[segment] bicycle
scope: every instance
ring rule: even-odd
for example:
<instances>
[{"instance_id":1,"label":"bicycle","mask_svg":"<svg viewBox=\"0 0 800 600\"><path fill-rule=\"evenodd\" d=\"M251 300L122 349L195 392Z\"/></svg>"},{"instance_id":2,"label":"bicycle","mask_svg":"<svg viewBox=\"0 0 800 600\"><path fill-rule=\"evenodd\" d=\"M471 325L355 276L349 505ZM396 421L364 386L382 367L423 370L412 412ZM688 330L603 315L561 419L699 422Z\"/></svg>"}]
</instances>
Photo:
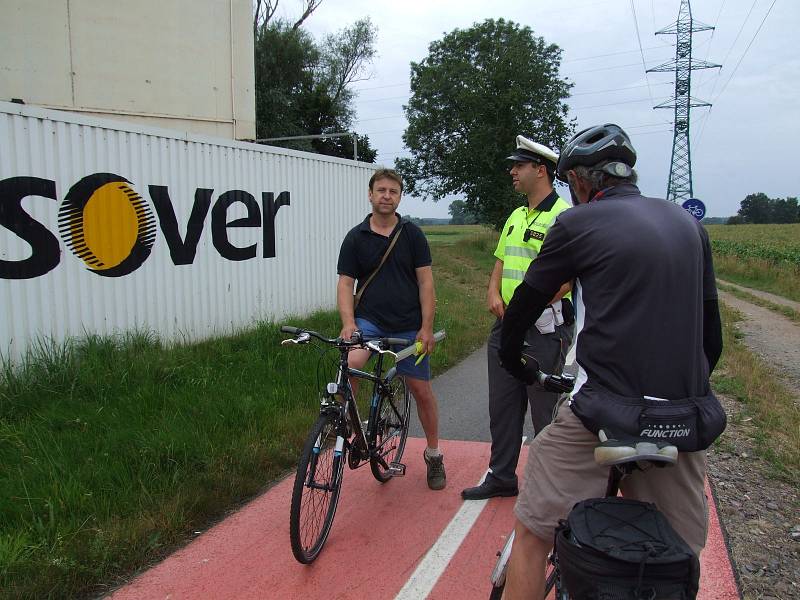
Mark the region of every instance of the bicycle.
<instances>
[{"instance_id":1,"label":"bicycle","mask_svg":"<svg viewBox=\"0 0 800 600\"><path fill-rule=\"evenodd\" d=\"M314 338L337 349L340 354L335 382L329 382L320 396L320 413L308 435L299 459L293 487L290 512L290 538L293 555L298 562L309 565L318 557L330 532L340 495L345 461L352 470L369 463L373 475L381 484L405 474L405 465L401 463L408 434L410 413L409 392L402 377L397 377L397 369L393 366L382 376L384 355L393 356L397 362L416 353L414 340L395 338L363 339L359 331L349 340L325 337L319 333L290 326L282 326L280 331L297 336L281 341L281 345L309 343ZM368 419L362 423L350 381L350 377L373 382ZM372 373L347 366L350 349L365 348L378 355ZM438 342L446 336L443 330L433 336ZM402 350L393 353L392 346L405 346Z\"/></svg>"},{"instance_id":2,"label":"bicycle","mask_svg":"<svg viewBox=\"0 0 800 600\"><path fill-rule=\"evenodd\" d=\"M677 462L678 451L674 446L666 446L657 451L652 443L643 439L641 444L636 445L637 454L615 456L605 455L600 447L595 449L595 459L598 464L610 467L605 497L614 497L618 495L620 483L625 476L640 468L640 463L650 463L656 466L672 465ZM491 575L491 585L490 600L501 600L504 590L508 565L515 536L514 530L512 530L503 547L497 554L498 558ZM554 545L548 557L545 576L545 587L544 598L548 598L553 590L555 600L570 600L569 592L563 587L559 564L559 559ZM537 369L537 382L549 391L566 394L572 391L575 381L574 377L567 375L556 376L543 373ZM601 443L606 441L605 435L601 429L599 437Z\"/></svg>"}]
</instances>

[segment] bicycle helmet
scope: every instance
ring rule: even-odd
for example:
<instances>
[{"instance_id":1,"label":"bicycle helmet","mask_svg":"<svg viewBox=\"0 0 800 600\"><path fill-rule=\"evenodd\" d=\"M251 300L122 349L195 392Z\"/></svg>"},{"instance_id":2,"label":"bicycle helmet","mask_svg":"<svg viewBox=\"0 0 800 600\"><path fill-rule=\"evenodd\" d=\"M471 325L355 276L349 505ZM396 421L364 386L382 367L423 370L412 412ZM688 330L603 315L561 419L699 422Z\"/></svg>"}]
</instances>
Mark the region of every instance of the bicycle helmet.
<instances>
[{"instance_id":1,"label":"bicycle helmet","mask_svg":"<svg viewBox=\"0 0 800 600\"><path fill-rule=\"evenodd\" d=\"M628 136L620 126L613 124L604 124L585 129L576 134L572 138L564 147L560 155L557 167L557 175L560 180L567 182L566 173L576 166L594 167L616 177L625 177L629 176L636 161L636 152Z\"/></svg>"}]
</instances>

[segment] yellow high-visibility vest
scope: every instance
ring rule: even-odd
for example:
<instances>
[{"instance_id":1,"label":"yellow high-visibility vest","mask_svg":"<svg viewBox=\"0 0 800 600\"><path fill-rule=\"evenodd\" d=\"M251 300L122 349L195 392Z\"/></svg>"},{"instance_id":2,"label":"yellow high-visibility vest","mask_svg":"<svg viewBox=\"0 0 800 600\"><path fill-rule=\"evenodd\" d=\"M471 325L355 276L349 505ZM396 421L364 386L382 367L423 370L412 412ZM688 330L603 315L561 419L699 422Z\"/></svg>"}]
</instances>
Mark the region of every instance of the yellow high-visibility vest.
<instances>
[{"instance_id":1,"label":"yellow high-visibility vest","mask_svg":"<svg viewBox=\"0 0 800 600\"><path fill-rule=\"evenodd\" d=\"M505 304L509 303L517 286L521 283L530 264L539 254L547 232L558 215L572 206L553 192L534 209L530 211L527 206L520 207L512 212L504 226L494 256L503 262L503 270L501 284L501 295Z\"/></svg>"}]
</instances>

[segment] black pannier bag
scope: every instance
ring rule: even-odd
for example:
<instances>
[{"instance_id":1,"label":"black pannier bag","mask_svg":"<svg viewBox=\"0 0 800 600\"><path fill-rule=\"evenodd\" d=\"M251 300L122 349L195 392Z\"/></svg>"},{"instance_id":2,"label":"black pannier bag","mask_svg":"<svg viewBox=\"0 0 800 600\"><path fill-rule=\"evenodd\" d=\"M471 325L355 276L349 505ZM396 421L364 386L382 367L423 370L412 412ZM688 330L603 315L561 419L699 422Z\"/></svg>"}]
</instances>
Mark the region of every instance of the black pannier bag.
<instances>
[{"instance_id":1,"label":"black pannier bag","mask_svg":"<svg viewBox=\"0 0 800 600\"><path fill-rule=\"evenodd\" d=\"M566 520L562 520L556 531L555 544L563 585L572 600L690 600L696 598L700 571L698 558L653 504L616 497L584 500L575 505Z\"/></svg>"}]
</instances>

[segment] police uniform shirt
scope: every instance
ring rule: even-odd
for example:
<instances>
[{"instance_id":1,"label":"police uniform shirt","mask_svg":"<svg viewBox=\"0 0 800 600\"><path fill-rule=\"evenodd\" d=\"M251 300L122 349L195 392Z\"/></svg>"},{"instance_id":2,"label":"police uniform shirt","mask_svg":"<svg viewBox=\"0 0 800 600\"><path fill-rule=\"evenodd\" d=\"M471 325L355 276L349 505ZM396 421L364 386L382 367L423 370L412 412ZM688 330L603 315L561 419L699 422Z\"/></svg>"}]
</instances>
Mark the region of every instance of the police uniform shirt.
<instances>
[{"instance_id":1,"label":"police uniform shirt","mask_svg":"<svg viewBox=\"0 0 800 600\"><path fill-rule=\"evenodd\" d=\"M505 304L509 303L515 289L522 281L530 263L537 257L549 228L557 216L571 206L553 191L533 210L529 210L527 205L519 207L511 213L504 226L494 256L503 262L503 272L501 282L501 295Z\"/></svg>"}]
</instances>

